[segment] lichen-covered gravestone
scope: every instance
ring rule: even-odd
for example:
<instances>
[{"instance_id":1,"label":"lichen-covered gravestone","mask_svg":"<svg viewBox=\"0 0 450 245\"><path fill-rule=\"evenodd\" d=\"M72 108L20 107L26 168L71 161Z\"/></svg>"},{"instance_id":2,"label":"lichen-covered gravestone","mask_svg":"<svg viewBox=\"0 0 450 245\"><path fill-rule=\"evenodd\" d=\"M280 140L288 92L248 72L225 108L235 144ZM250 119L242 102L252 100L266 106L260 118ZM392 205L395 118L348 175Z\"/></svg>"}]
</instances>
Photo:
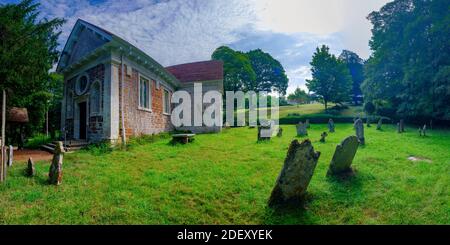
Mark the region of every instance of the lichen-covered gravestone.
<instances>
[{"instance_id":1,"label":"lichen-covered gravestone","mask_svg":"<svg viewBox=\"0 0 450 245\"><path fill-rule=\"evenodd\" d=\"M305 125L301 122L299 122L296 126L297 132L297 136L304 137L302 136L306 136L308 135L306 125Z\"/></svg>"},{"instance_id":2,"label":"lichen-covered gravestone","mask_svg":"<svg viewBox=\"0 0 450 245\"><path fill-rule=\"evenodd\" d=\"M337 146L329 167L327 174L327 176L347 174L353 173L351 166L353 160L359 145L358 138L355 136L350 136L345 139Z\"/></svg>"},{"instance_id":3,"label":"lichen-covered gravestone","mask_svg":"<svg viewBox=\"0 0 450 245\"><path fill-rule=\"evenodd\" d=\"M12 145L11 144L8 148L8 167L11 167L13 164L13 155L14 150Z\"/></svg>"},{"instance_id":4,"label":"lichen-covered gravestone","mask_svg":"<svg viewBox=\"0 0 450 245\"><path fill-rule=\"evenodd\" d=\"M321 135L321 137L320 142L325 143L325 138L329 135L325 132L324 131Z\"/></svg>"},{"instance_id":5,"label":"lichen-covered gravestone","mask_svg":"<svg viewBox=\"0 0 450 245\"><path fill-rule=\"evenodd\" d=\"M28 160L27 164L26 175L30 177L34 176L35 174L35 168L34 163L31 157Z\"/></svg>"},{"instance_id":6,"label":"lichen-covered gravestone","mask_svg":"<svg viewBox=\"0 0 450 245\"><path fill-rule=\"evenodd\" d=\"M334 122L331 118L330 120L329 118L328 125L329 132L333 133L334 131L335 133L335 127Z\"/></svg>"},{"instance_id":7,"label":"lichen-covered gravestone","mask_svg":"<svg viewBox=\"0 0 450 245\"><path fill-rule=\"evenodd\" d=\"M378 121L376 129L379 130L383 129L382 128L382 118L380 117L379 121Z\"/></svg>"},{"instance_id":8,"label":"lichen-covered gravestone","mask_svg":"<svg viewBox=\"0 0 450 245\"><path fill-rule=\"evenodd\" d=\"M282 135L283 129L280 127L278 127L277 137L282 137Z\"/></svg>"},{"instance_id":9,"label":"lichen-covered gravestone","mask_svg":"<svg viewBox=\"0 0 450 245\"><path fill-rule=\"evenodd\" d=\"M63 144L60 140L56 145L54 150L54 154L50 168L49 173L49 183L51 184L60 185L62 182L62 173L63 157L64 151Z\"/></svg>"},{"instance_id":10,"label":"lichen-covered gravestone","mask_svg":"<svg viewBox=\"0 0 450 245\"><path fill-rule=\"evenodd\" d=\"M296 140L292 141L289 147L283 167L276 181L275 187L272 191L270 198L268 202L269 206L273 206L293 201L302 201L315 169L321 152L315 152L313 147L309 139L307 139L300 143Z\"/></svg>"},{"instance_id":11,"label":"lichen-covered gravestone","mask_svg":"<svg viewBox=\"0 0 450 245\"><path fill-rule=\"evenodd\" d=\"M310 127L310 120L308 119L306 119L305 124L306 128L309 129Z\"/></svg>"},{"instance_id":12,"label":"lichen-covered gravestone","mask_svg":"<svg viewBox=\"0 0 450 245\"><path fill-rule=\"evenodd\" d=\"M364 129L363 121L360 118L355 121L354 126L356 134L356 136L358 139L359 143L363 145L365 144Z\"/></svg>"}]
</instances>

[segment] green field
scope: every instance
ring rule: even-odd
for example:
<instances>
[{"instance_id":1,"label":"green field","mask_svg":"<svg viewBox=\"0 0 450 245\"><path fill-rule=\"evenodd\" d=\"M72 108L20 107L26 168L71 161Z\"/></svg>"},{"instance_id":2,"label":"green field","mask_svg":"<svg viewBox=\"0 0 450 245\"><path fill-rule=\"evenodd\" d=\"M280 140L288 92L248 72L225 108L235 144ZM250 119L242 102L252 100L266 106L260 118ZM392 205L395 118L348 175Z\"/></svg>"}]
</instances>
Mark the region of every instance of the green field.
<instances>
[{"instance_id":1,"label":"green field","mask_svg":"<svg viewBox=\"0 0 450 245\"><path fill-rule=\"evenodd\" d=\"M359 148L353 164L357 171L356 176L346 181L330 180L325 175L336 145L345 137L353 134L352 124L336 124L336 133L330 134L326 143L319 143L320 133L326 130L326 124L313 124L308 134L316 150L322 153L308 190L308 197L303 205L274 210L267 207L267 201L283 163L289 143L296 138L294 125L284 126L284 135L269 142L256 143L256 129L236 128L226 130L219 134L197 135L194 143L186 145L170 145L168 137L152 142L134 140L128 149L109 151L96 148L65 155L63 184L57 187L46 184L49 162L37 162L37 176L30 178L24 176L25 163L17 163L10 169L7 182L0 186L0 223L5 224L450 224L450 131L429 131L429 137L420 138L414 128L408 128L405 134L397 134L393 126L384 125L384 131L376 131L374 127L366 128L366 146ZM410 155L428 160L414 162L407 160Z\"/></svg>"}]
</instances>

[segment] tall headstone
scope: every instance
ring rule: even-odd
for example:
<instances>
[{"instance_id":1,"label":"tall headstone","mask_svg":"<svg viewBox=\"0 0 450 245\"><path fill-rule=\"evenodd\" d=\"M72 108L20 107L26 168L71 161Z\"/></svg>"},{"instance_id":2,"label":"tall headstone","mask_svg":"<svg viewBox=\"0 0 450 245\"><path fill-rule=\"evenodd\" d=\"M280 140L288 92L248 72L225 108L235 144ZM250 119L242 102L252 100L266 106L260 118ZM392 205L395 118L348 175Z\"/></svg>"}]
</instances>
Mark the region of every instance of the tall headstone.
<instances>
[{"instance_id":1,"label":"tall headstone","mask_svg":"<svg viewBox=\"0 0 450 245\"><path fill-rule=\"evenodd\" d=\"M337 146L329 167L327 174L327 176L345 174L353 172L351 166L353 160L355 155L358 148L359 142L357 136L350 136L345 139Z\"/></svg>"},{"instance_id":2,"label":"tall headstone","mask_svg":"<svg viewBox=\"0 0 450 245\"><path fill-rule=\"evenodd\" d=\"M404 121L402 118L399 123L400 128L400 132L402 133L405 132L404 125Z\"/></svg>"},{"instance_id":3,"label":"tall headstone","mask_svg":"<svg viewBox=\"0 0 450 245\"><path fill-rule=\"evenodd\" d=\"M331 133L335 132L335 125L333 119L330 118L328 122L328 127L330 133L331 131Z\"/></svg>"},{"instance_id":4,"label":"tall headstone","mask_svg":"<svg viewBox=\"0 0 450 245\"><path fill-rule=\"evenodd\" d=\"M380 117L379 121L378 119L377 128L375 129L380 130L382 129L382 117Z\"/></svg>"},{"instance_id":5,"label":"tall headstone","mask_svg":"<svg viewBox=\"0 0 450 245\"><path fill-rule=\"evenodd\" d=\"M34 176L35 174L35 168L34 163L31 157L28 160L27 164L26 175L30 177Z\"/></svg>"},{"instance_id":6,"label":"tall headstone","mask_svg":"<svg viewBox=\"0 0 450 245\"><path fill-rule=\"evenodd\" d=\"M321 152L315 152L313 147L309 139L307 139L300 143L296 140L292 141L288 150L286 158L282 169L276 181L274 189L272 191L270 198L268 202L269 206L274 206L278 204L281 204L292 201L299 201L303 199L315 169Z\"/></svg>"},{"instance_id":7,"label":"tall headstone","mask_svg":"<svg viewBox=\"0 0 450 245\"><path fill-rule=\"evenodd\" d=\"M59 140L56 145L54 150L54 154L50 168L49 173L49 183L51 184L60 185L62 182L62 174L63 156L64 152L63 143Z\"/></svg>"},{"instance_id":8,"label":"tall headstone","mask_svg":"<svg viewBox=\"0 0 450 245\"><path fill-rule=\"evenodd\" d=\"M308 135L306 125L305 125L301 122L299 122L296 126L297 132L297 136L304 137L302 136L306 136Z\"/></svg>"},{"instance_id":9,"label":"tall headstone","mask_svg":"<svg viewBox=\"0 0 450 245\"><path fill-rule=\"evenodd\" d=\"M363 145L365 144L364 129L363 121L360 118L355 121L354 126L356 134L356 138L357 137L360 144Z\"/></svg>"},{"instance_id":10,"label":"tall headstone","mask_svg":"<svg viewBox=\"0 0 450 245\"><path fill-rule=\"evenodd\" d=\"M13 164L13 158L14 150L12 145L11 144L8 148L8 162L7 162L9 167L11 167Z\"/></svg>"},{"instance_id":11,"label":"tall headstone","mask_svg":"<svg viewBox=\"0 0 450 245\"><path fill-rule=\"evenodd\" d=\"M308 119L306 119L305 124L306 128L309 129L310 127L310 120Z\"/></svg>"},{"instance_id":12,"label":"tall headstone","mask_svg":"<svg viewBox=\"0 0 450 245\"><path fill-rule=\"evenodd\" d=\"M426 132L427 128L426 124L425 124L422 129L422 135L425 136L426 136Z\"/></svg>"},{"instance_id":13,"label":"tall headstone","mask_svg":"<svg viewBox=\"0 0 450 245\"><path fill-rule=\"evenodd\" d=\"M401 133L401 128L400 123L397 123L397 132L400 133Z\"/></svg>"}]
</instances>

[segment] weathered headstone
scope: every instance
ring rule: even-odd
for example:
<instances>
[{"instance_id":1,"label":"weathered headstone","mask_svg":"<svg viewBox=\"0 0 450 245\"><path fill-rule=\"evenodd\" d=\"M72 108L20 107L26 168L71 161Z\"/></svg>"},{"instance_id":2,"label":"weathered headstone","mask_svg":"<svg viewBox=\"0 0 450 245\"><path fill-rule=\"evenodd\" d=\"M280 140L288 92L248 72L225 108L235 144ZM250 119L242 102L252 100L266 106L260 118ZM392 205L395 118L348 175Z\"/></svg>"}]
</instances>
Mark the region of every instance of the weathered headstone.
<instances>
[{"instance_id":1,"label":"weathered headstone","mask_svg":"<svg viewBox=\"0 0 450 245\"><path fill-rule=\"evenodd\" d=\"M399 123L400 131L401 133L405 132L404 127L404 121L402 118Z\"/></svg>"},{"instance_id":2,"label":"weathered headstone","mask_svg":"<svg viewBox=\"0 0 450 245\"><path fill-rule=\"evenodd\" d=\"M258 141L270 140L271 137L270 126L263 125L259 125L258 128ZM263 131L264 130L266 131ZM270 131L267 131L268 130Z\"/></svg>"},{"instance_id":3,"label":"weathered headstone","mask_svg":"<svg viewBox=\"0 0 450 245\"><path fill-rule=\"evenodd\" d=\"M356 137L357 137L360 144L363 145L365 144L364 130L364 126L362 121L361 119L357 119L354 124L355 131L356 133Z\"/></svg>"},{"instance_id":4,"label":"weathered headstone","mask_svg":"<svg viewBox=\"0 0 450 245\"><path fill-rule=\"evenodd\" d=\"M400 123L397 123L397 132L400 133L401 133L401 128Z\"/></svg>"},{"instance_id":5,"label":"weathered headstone","mask_svg":"<svg viewBox=\"0 0 450 245\"><path fill-rule=\"evenodd\" d=\"M382 129L382 118L380 117L379 121L378 119L377 128L375 129L380 130Z\"/></svg>"},{"instance_id":6,"label":"weathered headstone","mask_svg":"<svg viewBox=\"0 0 450 245\"><path fill-rule=\"evenodd\" d=\"M62 182L62 174L63 156L64 152L63 143L59 140L56 145L54 150L54 154L50 168L49 173L49 183L51 184L60 185Z\"/></svg>"},{"instance_id":7,"label":"weathered headstone","mask_svg":"<svg viewBox=\"0 0 450 245\"><path fill-rule=\"evenodd\" d=\"M281 204L292 201L298 201L302 200L304 196L315 169L321 152L315 152L310 140L307 139L300 143L296 140L292 141L289 147L283 167L278 177L274 188L272 191L270 198L268 202L269 206L274 206L278 204Z\"/></svg>"},{"instance_id":8,"label":"weathered headstone","mask_svg":"<svg viewBox=\"0 0 450 245\"><path fill-rule=\"evenodd\" d=\"M426 124L425 124L422 129L422 135L425 136L426 136L426 132L427 128Z\"/></svg>"},{"instance_id":9,"label":"weathered headstone","mask_svg":"<svg viewBox=\"0 0 450 245\"><path fill-rule=\"evenodd\" d=\"M325 142L326 139L325 138L329 135L325 132L324 131L321 135L321 137L320 142L326 143Z\"/></svg>"},{"instance_id":10,"label":"weathered headstone","mask_svg":"<svg viewBox=\"0 0 450 245\"><path fill-rule=\"evenodd\" d=\"M329 167L327 174L327 176L333 175L337 175L351 173L353 172L351 166L353 160L359 145L358 138L355 136L350 136L345 139L337 146Z\"/></svg>"},{"instance_id":11,"label":"weathered headstone","mask_svg":"<svg viewBox=\"0 0 450 245\"><path fill-rule=\"evenodd\" d=\"M283 129L280 127L278 127L277 137L282 137L282 135Z\"/></svg>"},{"instance_id":12,"label":"weathered headstone","mask_svg":"<svg viewBox=\"0 0 450 245\"><path fill-rule=\"evenodd\" d=\"M305 124L306 128L309 129L310 127L310 120L308 119L306 119Z\"/></svg>"},{"instance_id":13,"label":"weathered headstone","mask_svg":"<svg viewBox=\"0 0 450 245\"><path fill-rule=\"evenodd\" d=\"M328 122L328 126L329 132L335 132L335 128L334 121L330 118Z\"/></svg>"},{"instance_id":14,"label":"weathered headstone","mask_svg":"<svg viewBox=\"0 0 450 245\"><path fill-rule=\"evenodd\" d=\"M34 163L31 157L28 160L27 164L26 175L30 177L34 176L35 174L35 168Z\"/></svg>"},{"instance_id":15,"label":"weathered headstone","mask_svg":"<svg viewBox=\"0 0 450 245\"><path fill-rule=\"evenodd\" d=\"M305 125L301 122L299 122L296 126L297 132L297 136L304 137L302 136L306 136L308 135L306 125Z\"/></svg>"},{"instance_id":16,"label":"weathered headstone","mask_svg":"<svg viewBox=\"0 0 450 245\"><path fill-rule=\"evenodd\" d=\"M12 145L11 144L8 148L8 167L11 167L13 164L13 158L14 150Z\"/></svg>"}]
</instances>

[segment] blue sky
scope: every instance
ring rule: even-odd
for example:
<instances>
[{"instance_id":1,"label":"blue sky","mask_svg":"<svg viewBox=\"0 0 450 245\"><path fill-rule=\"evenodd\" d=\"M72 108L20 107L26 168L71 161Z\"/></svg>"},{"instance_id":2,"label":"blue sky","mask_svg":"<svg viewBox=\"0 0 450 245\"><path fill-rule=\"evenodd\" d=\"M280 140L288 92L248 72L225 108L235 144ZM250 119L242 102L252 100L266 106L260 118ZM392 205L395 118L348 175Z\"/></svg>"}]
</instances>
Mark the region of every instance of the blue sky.
<instances>
[{"instance_id":1,"label":"blue sky","mask_svg":"<svg viewBox=\"0 0 450 245\"><path fill-rule=\"evenodd\" d=\"M280 61L285 68L290 79L288 93L299 87L304 88L305 80L310 77L309 62L316 47L322 44L328 44L333 53L338 54L344 49L355 51L364 59L370 55L368 44L371 26L365 17L371 12L377 10L390 0L223 0L166 0L40 0L42 16L47 18L60 17L67 19L67 23L63 27L59 45L63 46L76 20L80 18L102 27L114 33L140 48L165 66L209 59L213 51L220 45L227 45L242 51L260 48L269 53ZM9 0L0 0L0 3L17 2Z\"/></svg>"}]
</instances>

